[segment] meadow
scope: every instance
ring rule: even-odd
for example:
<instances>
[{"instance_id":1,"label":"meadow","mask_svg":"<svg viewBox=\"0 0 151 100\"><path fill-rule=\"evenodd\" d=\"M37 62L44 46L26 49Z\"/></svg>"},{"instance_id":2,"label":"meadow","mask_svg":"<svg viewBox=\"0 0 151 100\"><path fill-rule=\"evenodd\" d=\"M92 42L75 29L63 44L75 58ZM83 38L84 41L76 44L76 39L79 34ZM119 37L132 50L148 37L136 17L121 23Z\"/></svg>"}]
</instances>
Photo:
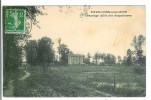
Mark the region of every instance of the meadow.
<instances>
[{"instance_id":1,"label":"meadow","mask_svg":"<svg viewBox=\"0 0 151 100\"><path fill-rule=\"evenodd\" d=\"M17 97L144 97L146 94L146 75L144 74L135 73L134 71L134 67L133 66L127 67L129 66L124 66L120 65L122 66L57 66L59 67L54 66L48 67L44 72L42 66L33 66L29 68L28 68L27 72L31 73L30 74L30 77L29 77L24 80L18 80L14 81L14 96Z\"/></svg>"}]
</instances>

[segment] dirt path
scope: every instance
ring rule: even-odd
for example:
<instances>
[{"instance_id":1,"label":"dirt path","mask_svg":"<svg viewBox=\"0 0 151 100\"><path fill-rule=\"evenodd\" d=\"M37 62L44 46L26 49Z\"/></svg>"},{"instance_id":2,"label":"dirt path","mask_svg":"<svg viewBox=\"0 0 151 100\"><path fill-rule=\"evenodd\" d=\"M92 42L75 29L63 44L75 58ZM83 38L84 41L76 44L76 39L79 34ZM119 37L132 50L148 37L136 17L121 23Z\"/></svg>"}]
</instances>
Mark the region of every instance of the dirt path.
<instances>
[{"instance_id":1,"label":"dirt path","mask_svg":"<svg viewBox=\"0 0 151 100\"><path fill-rule=\"evenodd\" d=\"M80 87L88 91L90 91L89 96L93 96L106 97L111 97L112 95L102 91L99 91L93 88L88 87L81 85Z\"/></svg>"},{"instance_id":2,"label":"dirt path","mask_svg":"<svg viewBox=\"0 0 151 100\"><path fill-rule=\"evenodd\" d=\"M14 90L14 85L13 84L14 80L10 80L8 83L8 86L6 90L4 90L4 96L9 97L13 97L14 95L13 96Z\"/></svg>"},{"instance_id":3,"label":"dirt path","mask_svg":"<svg viewBox=\"0 0 151 100\"><path fill-rule=\"evenodd\" d=\"M30 76L30 73L26 71L23 72L27 73L21 78L18 80L24 80Z\"/></svg>"},{"instance_id":4,"label":"dirt path","mask_svg":"<svg viewBox=\"0 0 151 100\"><path fill-rule=\"evenodd\" d=\"M6 90L4 90L4 96L7 97L14 97L14 80L10 80L8 83L8 86ZM30 73L26 71L23 72L27 73L21 78L18 80L24 80L30 76Z\"/></svg>"}]
</instances>

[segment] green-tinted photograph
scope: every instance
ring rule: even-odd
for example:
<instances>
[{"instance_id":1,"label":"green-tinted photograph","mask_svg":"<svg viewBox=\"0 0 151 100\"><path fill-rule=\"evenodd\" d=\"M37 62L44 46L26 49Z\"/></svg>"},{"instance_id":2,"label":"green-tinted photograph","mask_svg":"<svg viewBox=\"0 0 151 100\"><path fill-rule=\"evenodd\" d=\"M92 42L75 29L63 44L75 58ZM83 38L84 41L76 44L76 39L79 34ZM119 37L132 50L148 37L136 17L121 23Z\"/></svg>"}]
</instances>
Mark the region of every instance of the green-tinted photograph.
<instances>
[{"instance_id":1,"label":"green-tinted photograph","mask_svg":"<svg viewBox=\"0 0 151 100\"><path fill-rule=\"evenodd\" d=\"M91 6L87 5L77 6L65 6L3 6L3 96L6 97L145 97L146 95L146 24L146 13L145 6Z\"/></svg>"}]
</instances>

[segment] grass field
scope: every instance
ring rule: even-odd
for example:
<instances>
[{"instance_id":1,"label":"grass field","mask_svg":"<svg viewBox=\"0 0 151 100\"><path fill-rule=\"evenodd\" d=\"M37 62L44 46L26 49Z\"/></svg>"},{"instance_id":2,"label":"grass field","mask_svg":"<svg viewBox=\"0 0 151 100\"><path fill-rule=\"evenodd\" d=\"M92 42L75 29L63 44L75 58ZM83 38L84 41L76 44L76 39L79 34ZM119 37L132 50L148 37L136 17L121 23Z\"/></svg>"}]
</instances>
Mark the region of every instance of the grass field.
<instances>
[{"instance_id":1,"label":"grass field","mask_svg":"<svg viewBox=\"0 0 151 100\"><path fill-rule=\"evenodd\" d=\"M25 97L25 96L30 97L82 97L111 97L109 96L116 97L136 97L134 96L143 97L146 95L146 78L145 74L138 74L134 73L133 68L134 67L120 66L66 66L54 67L50 67L45 71L42 70L42 66L36 66L31 68L30 67L27 71L31 74L29 75L31 76L24 80L21 80L15 81L14 90L14 96Z\"/></svg>"}]
</instances>

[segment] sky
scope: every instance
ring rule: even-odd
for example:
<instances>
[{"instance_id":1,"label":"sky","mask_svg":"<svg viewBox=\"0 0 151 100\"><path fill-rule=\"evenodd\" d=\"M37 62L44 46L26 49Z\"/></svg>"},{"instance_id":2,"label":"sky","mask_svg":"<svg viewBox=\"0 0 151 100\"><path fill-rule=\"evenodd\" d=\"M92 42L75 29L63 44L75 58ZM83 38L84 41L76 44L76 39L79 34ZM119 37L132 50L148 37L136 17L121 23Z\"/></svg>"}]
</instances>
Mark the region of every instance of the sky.
<instances>
[{"instance_id":1,"label":"sky","mask_svg":"<svg viewBox=\"0 0 151 100\"><path fill-rule=\"evenodd\" d=\"M38 25L41 27L39 29L37 26L33 26L31 32L31 39L35 39L37 40L45 36L51 38L54 43L54 47L55 51L57 51L58 43L58 39L61 38L61 43L66 44L70 50L76 54L85 54L89 53L92 55L97 52L104 53L110 53L115 55L116 56L120 55L121 56L127 55L126 54L127 49L131 48L133 51L133 47L131 45L134 36L137 36L141 34L144 36L146 35L146 22L145 6L89 6L91 7L85 6L53 6L46 6L44 7L46 8L41 10L48 15L38 16L37 15L37 20L39 21ZM109 14L113 15L113 17L91 17L81 16L83 17L79 16L85 12L88 12L88 15L100 15L104 14L108 16ZM128 13L91 13L91 11L125 11ZM131 15L131 17L115 17L114 18L114 14L118 15Z\"/></svg>"}]
</instances>

